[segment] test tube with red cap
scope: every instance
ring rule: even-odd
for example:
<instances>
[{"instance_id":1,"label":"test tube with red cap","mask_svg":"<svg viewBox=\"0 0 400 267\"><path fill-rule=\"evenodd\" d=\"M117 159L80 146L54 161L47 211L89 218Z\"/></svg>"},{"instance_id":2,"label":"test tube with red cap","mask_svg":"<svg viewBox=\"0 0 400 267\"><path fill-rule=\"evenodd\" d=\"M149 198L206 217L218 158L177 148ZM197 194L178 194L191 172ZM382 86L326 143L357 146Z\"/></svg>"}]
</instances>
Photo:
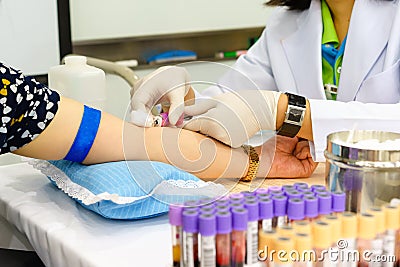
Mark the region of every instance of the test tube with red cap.
<instances>
[{"instance_id":1,"label":"test tube with red cap","mask_svg":"<svg viewBox=\"0 0 400 267\"><path fill-rule=\"evenodd\" d=\"M216 267L216 218L214 214L207 213L199 215L199 228L201 248L200 257L200 267Z\"/></svg>"},{"instance_id":2,"label":"test tube with red cap","mask_svg":"<svg viewBox=\"0 0 400 267\"><path fill-rule=\"evenodd\" d=\"M273 228L280 227L286 224L286 217L287 197L282 195L277 195L272 197L273 202L274 216L272 223L272 226Z\"/></svg>"},{"instance_id":3,"label":"test tube with red cap","mask_svg":"<svg viewBox=\"0 0 400 267\"><path fill-rule=\"evenodd\" d=\"M181 253L182 247L182 218L183 206L177 205L172 205L172 203L169 207L169 221L171 226L172 248L173 267L179 267L183 266L182 257L181 258L182 251Z\"/></svg>"},{"instance_id":4,"label":"test tube with red cap","mask_svg":"<svg viewBox=\"0 0 400 267\"><path fill-rule=\"evenodd\" d=\"M185 267L195 267L199 266L198 249L198 217L199 213L194 210L186 210L182 212L183 234L183 263Z\"/></svg>"},{"instance_id":5,"label":"test tube with red cap","mask_svg":"<svg viewBox=\"0 0 400 267\"><path fill-rule=\"evenodd\" d=\"M287 213L288 223L289 225L293 223L295 221L304 220L305 216L305 203L303 199L297 198L292 198L288 200L287 209Z\"/></svg>"},{"instance_id":6,"label":"test tube with red cap","mask_svg":"<svg viewBox=\"0 0 400 267\"><path fill-rule=\"evenodd\" d=\"M246 246L246 235L248 216L248 211L243 208L233 208L232 211L232 235L231 233L232 243L231 247L232 251L232 255L231 266L236 267L240 267L244 266L245 262Z\"/></svg>"},{"instance_id":7,"label":"test tube with red cap","mask_svg":"<svg viewBox=\"0 0 400 267\"><path fill-rule=\"evenodd\" d=\"M248 212L248 219L246 235L246 264L249 265L254 264L258 262L257 251L258 253L258 231L259 209L259 205L258 201L246 200L244 205Z\"/></svg>"},{"instance_id":8,"label":"test tube with red cap","mask_svg":"<svg viewBox=\"0 0 400 267\"><path fill-rule=\"evenodd\" d=\"M331 213L332 209L332 197L330 193L328 192L325 192L317 194L318 202L318 209L319 215L327 215Z\"/></svg>"},{"instance_id":9,"label":"test tube with red cap","mask_svg":"<svg viewBox=\"0 0 400 267\"><path fill-rule=\"evenodd\" d=\"M303 197L303 198L305 205L305 218L310 221L311 221L317 218L319 213L318 212L318 198L313 196L306 196L308 197Z\"/></svg>"},{"instance_id":10,"label":"test tube with red cap","mask_svg":"<svg viewBox=\"0 0 400 267\"><path fill-rule=\"evenodd\" d=\"M345 211L346 205L346 196L344 192L333 192L331 193L332 199L332 213L341 213Z\"/></svg>"},{"instance_id":11,"label":"test tube with red cap","mask_svg":"<svg viewBox=\"0 0 400 267\"><path fill-rule=\"evenodd\" d=\"M231 212L227 211L216 212L217 233L216 238L216 261L217 267L231 267L231 243L232 221L232 217Z\"/></svg>"},{"instance_id":12,"label":"test tube with red cap","mask_svg":"<svg viewBox=\"0 0 400 267\"><path fill-rule=\"evenodd\" d=\"M258 226L259 231L265 231L263 232L271 231L272 229L272 220L274 216L273 209L273 201L270 199L260 199L259 202L259 228Z\"/></svg>"}]
</instances>

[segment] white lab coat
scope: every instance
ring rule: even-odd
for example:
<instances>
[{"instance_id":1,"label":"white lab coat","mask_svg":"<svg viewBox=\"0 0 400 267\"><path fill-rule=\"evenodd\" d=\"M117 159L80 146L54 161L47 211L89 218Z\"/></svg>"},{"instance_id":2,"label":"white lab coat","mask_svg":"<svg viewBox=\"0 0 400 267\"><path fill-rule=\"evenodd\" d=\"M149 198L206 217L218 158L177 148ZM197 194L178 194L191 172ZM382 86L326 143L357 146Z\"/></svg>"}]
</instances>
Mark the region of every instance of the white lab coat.
<instances>
[{"instance_id":1,"label":"white lab coat","mask_svg":"<svg viewBox=\"0 0 400 267\"><path fill-rule=\"evenodd\" d=\"M356 0L350 22L343 61L337 101L327 101L324 92L322 78L321 40L322 36L321 5L320 0L312 0L310 8L304 12L294 11L289 11L285 8L277 8L270 17L266 27L261 37L246 54L238 59L233 68L248 77L257 86L248 86L248 81L243 83L243 77L237 77L237 72L230 72L221 79L221 83L235 90L254 88L269 90L287 91L305 96L310 100L314 141L311 146L314 158L318 161L325 161L323 154L326 147L326 137L331 132L356 129L400 132L400 5L398 1ZM213 94L223 91L210 88L203 94Z\"/></svg>"}]
</instances>

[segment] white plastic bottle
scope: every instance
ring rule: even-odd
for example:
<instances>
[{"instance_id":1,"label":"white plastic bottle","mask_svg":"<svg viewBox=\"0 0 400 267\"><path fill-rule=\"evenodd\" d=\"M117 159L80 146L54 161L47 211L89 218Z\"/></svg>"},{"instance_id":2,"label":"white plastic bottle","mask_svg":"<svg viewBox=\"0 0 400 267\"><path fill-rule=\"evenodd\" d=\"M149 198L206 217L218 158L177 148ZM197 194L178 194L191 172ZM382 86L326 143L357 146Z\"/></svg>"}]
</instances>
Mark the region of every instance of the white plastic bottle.
<instances>
[{"instance_id":1,"label":"white plastic bottle","mask_svg":"<svg viewBox=\"0 0 400 267\"><path fill-rule=\"evenodd\" d=\"M65 64L51 67L48 74L49 86L50 88L58 91L62 95L76 100L90 106L100 109L104 109L106 97L106 89L105 74L103 70L86 64L87 60L85 56L67 56L65 59Z\"/></svg>"}]
</instances>

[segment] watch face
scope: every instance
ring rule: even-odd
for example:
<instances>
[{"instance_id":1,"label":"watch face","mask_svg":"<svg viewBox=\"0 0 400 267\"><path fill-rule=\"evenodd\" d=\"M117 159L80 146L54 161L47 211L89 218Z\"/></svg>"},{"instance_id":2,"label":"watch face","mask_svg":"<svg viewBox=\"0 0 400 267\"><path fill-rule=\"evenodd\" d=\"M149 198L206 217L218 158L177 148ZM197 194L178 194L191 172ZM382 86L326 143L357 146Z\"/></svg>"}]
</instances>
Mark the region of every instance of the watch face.
<instances>
[{"instance_id":1,"label":"watch face","mask_svg":"<svg viewBox=\"0 0 400 267\"><path fill-rule=\"evenodd\" d=\"M288 115L288 120L291 121L296 122L300 122L302 117L303 112L304 111L299 109L293 108L291 108Z\"/></svg>"}]
</instances>

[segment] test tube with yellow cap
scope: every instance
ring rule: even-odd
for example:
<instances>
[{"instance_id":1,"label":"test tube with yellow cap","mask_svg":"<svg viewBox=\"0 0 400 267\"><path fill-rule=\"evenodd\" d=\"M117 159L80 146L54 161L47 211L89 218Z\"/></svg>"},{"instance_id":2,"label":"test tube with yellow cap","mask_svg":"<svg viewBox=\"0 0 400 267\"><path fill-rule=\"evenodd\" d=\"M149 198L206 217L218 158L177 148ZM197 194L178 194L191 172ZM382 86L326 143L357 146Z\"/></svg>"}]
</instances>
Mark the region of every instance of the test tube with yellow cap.
<instances>
[{"instance_id":1,"label":"test tube with yellow cap","mask_svg":"<svg viewBox=\"0 0 400 267\"><path fill-rule=\"evenodd\" d=\"M294 266L294 262L292 258L294 249L295 248L293 239L285 237L278 237L275 241L275 249L277 252L274 258L271 258L271 262L274 262L273 266L276 267L290 267Z\"/></svg>"},{"instance_id":2,"label":"test tube with yellow cap","mask_svg":"<svg viewBox=\"0 0 400 267\"><path fill-rule=\"evenodd\" d=\"M369 260L368 256L373 256L368 253L371 249L371 245L372 241L376 238L376 220L374 216L367 213L363 213L358 215L358 232L357 245L357 249L359 253L359 260L358 267L368 267L370 259Z\"/></svg>"},{"instance_id":3,"label":"test tube with yellow cap","mask_svg":"<svg viewBox=\"0 0 400 267\"><path fill-rule=\"evenodd\" d=\"M368 210L368 214L369 213L375 216L376 222L376 230L377 234L375 239L372 241L371 246L371 252L375 255L375 259L381 255L383 255L383 242L385 230L385 215L383 211L380 207L373 207ZM371 267L375 267L382 266L382 265L383 264L376 260L370 264Z\"/></svg>"},{"instance_id":4,"label":"test tube with yellow cap","mask_svg":"<svg viewBox=\"0 0 400 267\"><path fill-rule=\"evenodd\" d=\"M311 236L312 235L311 228L311 223L308 221L302 220L304 221L295 221L292 225L293 229L296 234L306 234Z\"/></svg>"},{"instance_id":5,"label":"test tube with yellow cap","mask_svg":"<svg viewBox=\"0 0 400 267\"><path fill-rule=\"evenodd\" d=\"M342 267L356 267L359 259L357 251L357 233L358 229L357 218L356 214L352 212L345 212L341 214L341 220L342 224L341 231L341 237L342 247L343 247L341 256L340 265Z\"/></svg>"},{"instance_id":6,"label":"test tube with yellow cap","mask_svg":"<svg viewBox=\"0 0 400 267\"><path fill-rule=\"evenodd\" d=\"M275 230L272 230L268 231L260 231L259 234L259 243L258 258L261 264L263 262L262 266L271 266L270 257L270 251L275 249L274 244L275 246L275 240L277 239L278 235L276 231Z\"/></svg>"},{"instance_id":7,"label":"test tube with yellow cap","mask_svg":"<svg viewBox=\"0 0 400 267\"><path fill-rule=\"evenodd\" d=\"M310 234L301 233L297 233L294 237L295 246L295 250L297 253L298 258L296 259L296 263L293 265L296 267L312 267L313 263L316 259L315 254L313 250L312 243L312 239Z\"/></svg>"},{"instance_id":8,"label":"test tube with yellow cap","mask_svg":"<svg viewBox=\"0 0 400 267\"><path fill-rule=\"evenodd\" d=\"M399 228L400 223L399 214L399 209L396 207L390 205L386 205L382 207L385 215L385 225L386 229L383 244L383 255L385 255L387 259L391 259L395 256L395 252L396 234ZM389 266L393 266L393 262L388 261L384 263L385 267Z\"/></svg>"},{"instance_id":9,"label":"test tube with yellow cap","mask_svg":"<svg viewBox=\"0 0 400 267\"><path fill-rule=\"evenodd\" d=\"M339 217L335 215L329 215L322 217L322 220L331 225L331 237L330 254L331 266L338 266L338 265L340 261L340 251L342 248L342 243L338 240L340 240L341 232L341 226L342 228L340 217Z\"/></svg>"},{"instance_id":10,"label":"test tube with yellow cap","mask_svg":"<svg viewBox=\"0 0 400 267\"><path fill-rule=\"evenodd\" d=\"M398 216L398 229L396 233L396 237L395 252L395 257L396 261L395 266L399 267L400 265L400 203L398 206L397 204Z\"/></svg>"},{"instance_id":11,"label":"test tube with yellow cap","mask_svg":"<svg viewBox=\"0 0 400 267\"><path fill-rule=\"evenodd\" d=\"M316 254L316 260L315 267L323 267L330 266L330 261L328 256L330 256L323 252L328 250L328 249L331 245L331 234L332 230L331 229L331 225L321 220L315 220L312 224L312 230L313 242L314 250Z\"/></svg>"}]
</instances>

